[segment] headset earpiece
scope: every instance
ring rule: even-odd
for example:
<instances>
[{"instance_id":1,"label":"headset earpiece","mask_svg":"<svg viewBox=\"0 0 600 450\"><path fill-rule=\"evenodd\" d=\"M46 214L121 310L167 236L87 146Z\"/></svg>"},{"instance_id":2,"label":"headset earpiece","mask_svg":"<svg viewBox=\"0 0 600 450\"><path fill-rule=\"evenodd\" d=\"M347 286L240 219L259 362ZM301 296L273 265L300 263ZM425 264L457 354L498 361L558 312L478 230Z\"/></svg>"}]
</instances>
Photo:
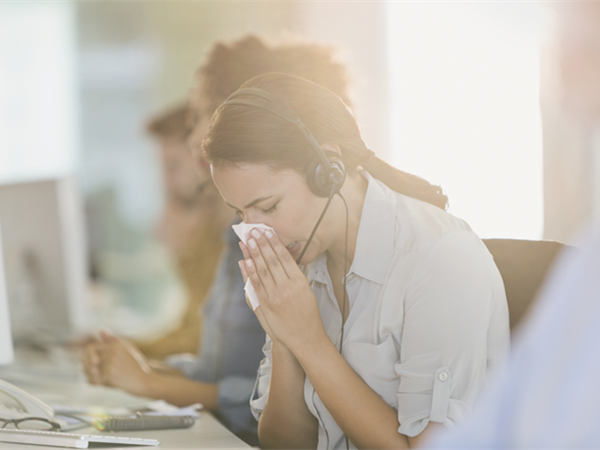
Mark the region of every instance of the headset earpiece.
<instances>
[{"instance_id":1,"label":"headset earpiece","mask_svg":"<svg viewBox=\"0 0 600 450\"><path fill-rule=\"evenodd\" d=\"M323 151L329 162L329 167L324 167L320 159L316 157L312 159L307 171L307 182L309 187L314 194L320 197L330 197L332 188L335 192L339 191L345 180L346 175L345 166L341 157L337 152L327 150Z\"/></svg>"},{"instance_id":2,"label":"headset earpiece","mask_svg":"<svg viewBox=\"0 0 600 450\"><path fill-rule=\"evenodd\" d=\"M293 109L289 106L285 100L267 91L257 88L242 88L232 94L222 105L235 104L254 107L266 110L294 124L305 137L315 153L308 168L307 177L307 182L312 192L319 197L329 197L333 187L334 193L339 191L344 182L346 175L345 166L341 157L338 153L331 151L324 151Z\"/></svg>"}]
</instances>

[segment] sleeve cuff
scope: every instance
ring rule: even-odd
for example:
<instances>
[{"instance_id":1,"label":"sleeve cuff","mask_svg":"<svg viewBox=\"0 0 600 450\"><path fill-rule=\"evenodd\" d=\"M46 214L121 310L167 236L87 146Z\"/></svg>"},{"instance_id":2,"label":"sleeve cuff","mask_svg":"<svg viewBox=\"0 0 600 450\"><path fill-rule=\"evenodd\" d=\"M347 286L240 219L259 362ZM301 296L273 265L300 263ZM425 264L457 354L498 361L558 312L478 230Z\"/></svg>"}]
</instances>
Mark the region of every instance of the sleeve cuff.
<instances>
[{"instance_id":1,"label":"sleeve cuff","mask_svg":"<svg viewBox=\"0 0 600 450\"><path fill-rule=\"evenodd\" d=\"M452 374L448 366L441 366L434 374L432 393L403 393L398 395L398 415L400 426L398 431L406 436L413 437L421 433L430 422L442 423L453 430L456 422L461 423L471 411L465 402L451 398Z\"/></svg>"},{"instance_id":2,"label":"sleeve cuff","mask_svg":"<svg viewBox=\"0 0 600 450\"><path fill-rule=\"evenodd\" d=\"M398 411L398 417L400 425L398 432L409 437L414 437L420 434L430 422L436 422L444 424L449 430L456 430L456 425L464 422L471 412L470 408L464 402L454 399L448 399L448 409L444 421L434 420L431 419L432 413L431 407L432 403L432 395L426 394L401 394L398 396L402 409Z\"/></svg>"},{"instance_id":3,"label":"sleeve cuff","mask_svg":"<svg viewBox=\"0 0 600 450\"><path fill-rule=\"evenodd\" d=\"M198 364L196 355L188 354L176 354L178 355L173 355L165 359L166 364L182 372L185 377L192 379L196 379L195 373Z\"/></svg>"}]
</instances>

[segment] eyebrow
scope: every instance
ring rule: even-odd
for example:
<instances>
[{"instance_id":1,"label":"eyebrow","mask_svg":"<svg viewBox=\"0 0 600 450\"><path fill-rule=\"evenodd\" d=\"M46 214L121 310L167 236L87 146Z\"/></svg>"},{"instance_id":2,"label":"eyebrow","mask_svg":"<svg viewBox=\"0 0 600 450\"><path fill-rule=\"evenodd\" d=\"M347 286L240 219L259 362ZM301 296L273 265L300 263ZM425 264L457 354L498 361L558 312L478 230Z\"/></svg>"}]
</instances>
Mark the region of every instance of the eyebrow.
<instances>
[{"instance_id":1,"label":"eyebrow","mask_svg":"<svg viewBox=\"0 0 600 450\"><path fill-rule=\"evenodd\" d=\"M250 208L255 205L265 200L272 198L274 196L268 196L266 197L262 197L254 200L244 206L244 209L246 209ZM237 208L227 202L225 203L232 208L237 210L239 208Z\"/></svg>"}]
</instances>

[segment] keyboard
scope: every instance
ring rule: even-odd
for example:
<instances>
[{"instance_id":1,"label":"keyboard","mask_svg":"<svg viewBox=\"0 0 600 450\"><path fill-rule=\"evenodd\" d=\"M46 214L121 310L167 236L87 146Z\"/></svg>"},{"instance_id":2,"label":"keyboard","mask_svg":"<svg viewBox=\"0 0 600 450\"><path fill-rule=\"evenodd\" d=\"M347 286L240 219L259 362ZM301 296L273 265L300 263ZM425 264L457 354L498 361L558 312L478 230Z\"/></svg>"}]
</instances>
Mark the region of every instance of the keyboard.
<instances>
[{"instance_id":1,"label":"keyboard","mask_svg":"<svg viewBox=\"0 0 600 450\"><path fill-rule=\"evenodd\" d=\"M159 446L159 440L151 439L133 438L110 435L97 435L77 434L54 431L23 430L19 429L0 429L0 442L4 442L39 445L75 448L88 448L90 443L111 444L147 446Z\"/></svg>"}]
</instances>

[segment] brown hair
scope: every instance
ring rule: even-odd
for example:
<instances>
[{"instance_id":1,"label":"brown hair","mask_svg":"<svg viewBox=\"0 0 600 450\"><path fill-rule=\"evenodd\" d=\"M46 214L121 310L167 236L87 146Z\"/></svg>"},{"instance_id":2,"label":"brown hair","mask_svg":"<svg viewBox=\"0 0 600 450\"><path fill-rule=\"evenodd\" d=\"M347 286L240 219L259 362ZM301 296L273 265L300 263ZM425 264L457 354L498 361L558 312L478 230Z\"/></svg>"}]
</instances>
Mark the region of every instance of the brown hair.
<instances>
[{"instance_id":1,"label":"brown hair","mask_svg":"<svg viewBox=\"0 0 600 450\"><path fill-rule=\"evenodd\" d=\"M184 140L188 137L192 129L189 122L189 109L187 104L180 104L163 112L159 114L150 120L146 127L147 131L153 136L159 138L175 137Z\"/></svg>"},{"instance_id":2,"label":"brown hair","mask_svg":"<svg viewBox=\"0 0 600 450\"><path fill-rule=\"evenodd\" d=\"M231 43L217 42L210 51L205 62L197 71L197 82L190 100L190 107L195 115L207 114L211 115L218 107L223 102L245 82L253 77L270 72L278 72L291 74L307 79L327 88L338 95L349 105L351 104L349 92L349 77L345 66L338 61L334 47L302 42L293 42L277 45L268 45L265 41L254 35L248 35ZM201 97L204 103L204 110L200 110L199 103Z\"/></svg>"},{"instance_id":3,"label":"brown hair","mask_svg":"<svg viewBox=\"0 0 600 450\"><path fill-rule=\"evenodd\" d=\"M324 87L296 76L279 73L269 73L254 78L246 82L243 86L263 89L285 100L301 119L319 143L336 143L340 147L347 170L351 173L362 167L393 190L418 199L426 201L443 209L447 208L447 198L439 186L435 186L421 178L396 169L377 157L364 144L354 117L340 97ZM268 111L243 105L225 104L216 111L203 145L204 156L213 165L249 163L267 164L275 169L291 168L305 175L314 154L306 139L295 125Z\"/></svg>"}]
</instances>

